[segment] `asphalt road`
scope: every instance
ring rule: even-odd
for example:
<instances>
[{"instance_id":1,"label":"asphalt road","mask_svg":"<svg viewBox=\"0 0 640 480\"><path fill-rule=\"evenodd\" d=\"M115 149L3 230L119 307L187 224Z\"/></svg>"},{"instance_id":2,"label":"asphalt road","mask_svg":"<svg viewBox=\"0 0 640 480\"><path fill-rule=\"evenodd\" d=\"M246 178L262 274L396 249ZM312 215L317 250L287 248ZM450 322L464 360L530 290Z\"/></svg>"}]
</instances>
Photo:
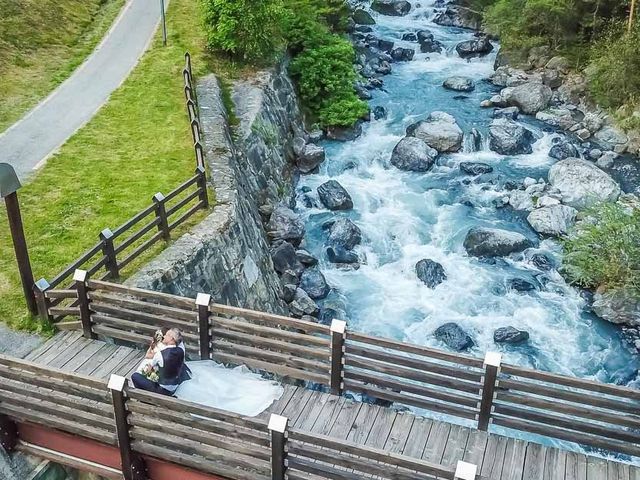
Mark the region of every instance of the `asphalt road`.
<instances>
[{"instance_id":1,"label":"asphalt road","mask_svg":"<svg viewBox=\"0 0 640 480\"><path fill-rule=\"evenodd\" d=\"M0 135L0 162L7 162L13 165L20 178L24 180L81 127L88 122L108 99L110 95L127 77L149 45L160 19L160 0L129 0L105 37L97 48L73 74L44 100L24 117Z\"/></svg>"}]
</instances>

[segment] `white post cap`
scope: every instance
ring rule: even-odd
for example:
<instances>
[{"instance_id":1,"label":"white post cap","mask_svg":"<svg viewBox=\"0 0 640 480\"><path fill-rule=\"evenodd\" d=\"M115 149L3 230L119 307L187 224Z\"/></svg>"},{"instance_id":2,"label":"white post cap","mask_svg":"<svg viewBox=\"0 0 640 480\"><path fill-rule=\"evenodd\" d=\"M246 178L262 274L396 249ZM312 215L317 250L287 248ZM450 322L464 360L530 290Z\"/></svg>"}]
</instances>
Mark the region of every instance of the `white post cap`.
<instances>
[{"instance_id":1,"label":"white post cap","mask_svg":"<svg viewBox=\"0 0 640 480\"><path fill-rule=\"evenodd\" d=\"M127 381L125 377L118 375L112 374L110 377L108 384L108 389L110 390L123 391L125 384L126 386L126 381Z\"/></svg>"},{"instance_id":2,"label":"white post cap","mask_svg":"<svg viewBox=\"0 0 640 480\"><path fill-rule=\"evenodd\" d=\"M345 321L334 319L331 324L330 331L336 333L344 334L346 330L346 321Z\"/></svg>"},{"instance_id":3,"label":"white post cap","mask_svg":"<svg viewBox=\"0 0 640 480\"><path fill-rule=\"evenodd\" d=\"M77 269L76 269L74 273L73 280L78 282L82 282L86 281L87 276L87 272L85 270Z\"/></svg>"},{"instance_id":4,"label":"white post cap","mask_svg":"<svg viewBox=\"0 0 640 480\"><path fill-rule=\"evenodd\" d=\"M489 366L499 367L501 364L502 354L498 352L489 352L491 351L487 352L486 353L484 361L484 366L490 365Z\"/></svg>"},{"instance_id":5,"label":"white post cap","mask_svg":"<svg viewBox=\"0 0 640 480\"><path fill-rule=\"evenodd\" d=\"M288 422L288 418L286 417L275 414L272 414L269 419L268 428L271 431L275 431L280 433L284 433L286 431Z\"/></svg>"},{"instance_id":6,"label":"white post cap","mask_svg":"<svg viewBox=\"0 0 640 480\"><path fill-rule=\"evenodd\" d=\"M458 461L455 472L454 477L455 480L475 480L477 472L477 466L473 464L461 461Z\"/></svg>"},{"instance_id":7,"label":"white post cap","mask_svg":"<svg viewBox=\"0 0 640 480\"><path fill-rule=\"evenodd\" d=\"M198 293L196 299L196 305L199 306L209 306L211 299L211 295L203 293Z\"/></svg>"}]
</instances>

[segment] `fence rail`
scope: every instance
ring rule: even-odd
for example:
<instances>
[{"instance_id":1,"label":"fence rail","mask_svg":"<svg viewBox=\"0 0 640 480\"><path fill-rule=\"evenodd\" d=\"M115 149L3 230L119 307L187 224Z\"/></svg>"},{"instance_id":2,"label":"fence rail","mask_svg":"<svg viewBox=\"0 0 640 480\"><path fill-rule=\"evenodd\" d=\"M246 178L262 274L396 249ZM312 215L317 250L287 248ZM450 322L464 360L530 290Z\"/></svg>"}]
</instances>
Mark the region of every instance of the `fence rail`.
<instances>
[{"instance_id":1,"label":"fence rail","mask_svg":"<svg viewBox=\"0 0 640 480\"><path fill-rule=\"evenodd\" d=\"M347 391L366 395L379 400L430 410L475 422L479 430L488 430L492 424L625 454L640 456L640 391L633 389L502 364L500 354L490 353L482 359L347 331L343 322L334 321L331 327L301 320L212 303L210 295L200 294L196 300L119 285L103 281L86 279L79 282L76 291L87 296L78 302L87 307L76 311L86 337L100 335L146 346L150 334L159 326L175 327L183 329L192 357L211 359L230 365L243 365L288 379L326 385L335 395Z\"/></svg>"}]
</instances>

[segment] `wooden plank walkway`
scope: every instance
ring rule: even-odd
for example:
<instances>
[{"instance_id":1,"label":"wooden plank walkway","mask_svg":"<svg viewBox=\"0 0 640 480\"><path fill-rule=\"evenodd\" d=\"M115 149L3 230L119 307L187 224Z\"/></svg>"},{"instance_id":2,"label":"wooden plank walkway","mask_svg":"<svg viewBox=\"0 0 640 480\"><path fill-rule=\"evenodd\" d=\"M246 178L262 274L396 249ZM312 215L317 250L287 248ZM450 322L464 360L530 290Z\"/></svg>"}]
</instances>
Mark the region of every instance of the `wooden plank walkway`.
<instances>
[{"instance_id":1,"label":"wooden plank walkway","mask_svg":"<svg viewBox=\"0 0 640 480\"><path fill-rule=\"evenodd\" d=\"M411 413L364 403L300 387L285 385L284 395L260 415L265 418L271 413L276 413L287 417L292 427L449 466L454 466L459 459L479 465L481 474L495 480L640 480L640 468L579 453L561 450L526 441L488 433L457 425L418 416ZM144 351L83 338L81 332L60 332L28 355L27 360L70 371L106 379L113 373L127 377L136 369L144 355Z\"/></svg>"}]
</instances>

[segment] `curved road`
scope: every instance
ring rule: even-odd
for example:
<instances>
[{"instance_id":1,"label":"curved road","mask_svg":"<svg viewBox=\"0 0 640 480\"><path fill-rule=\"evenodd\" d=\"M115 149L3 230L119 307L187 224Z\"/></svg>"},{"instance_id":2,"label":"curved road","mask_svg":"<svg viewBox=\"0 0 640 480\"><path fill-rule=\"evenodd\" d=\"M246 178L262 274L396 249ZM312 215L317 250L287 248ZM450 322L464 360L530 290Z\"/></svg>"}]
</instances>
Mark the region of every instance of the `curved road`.
<instances>
[{"instance_id":1,"label":"curved road","mask_svg":"<svg viewBox=\"0 0 640 480\"><path fill-rule=\"evenodd\" d=\"M24 117L0 135L0 161L12 164L22 181L80 128L91 119L100 107L106 102L110 95L126 78L150 43L160 18L160 0L129 0L105 37L95 50L73 74L44 100Z\"/></svg>"}]
</instances>

